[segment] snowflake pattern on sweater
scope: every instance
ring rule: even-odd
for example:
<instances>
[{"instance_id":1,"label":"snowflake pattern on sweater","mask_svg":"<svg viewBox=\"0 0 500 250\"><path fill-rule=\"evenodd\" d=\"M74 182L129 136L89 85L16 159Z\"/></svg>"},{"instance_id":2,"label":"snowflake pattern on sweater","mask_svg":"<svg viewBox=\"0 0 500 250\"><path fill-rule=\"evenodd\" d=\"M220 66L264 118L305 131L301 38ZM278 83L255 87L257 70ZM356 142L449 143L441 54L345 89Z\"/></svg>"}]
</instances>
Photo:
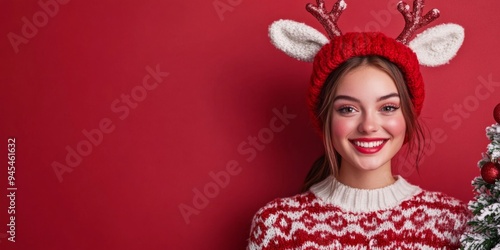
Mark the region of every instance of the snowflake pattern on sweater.
<instances>
[{"instance_id":1,"label":"snowflake pattern on sweater","mask_svg":"<svg viewBox=\"0 0 500 250\"><path fill-rule=\"evenodd\" d=\"M398 183L375 194L368 190L356 190L338 183L335 191L343 193L339 195L325 195L328 179L308 192L287 198L276 199L259 210L254 217L251 230L248 250L259 249L455 249L459 248L459 239L465 228L470 215L465 204L455 199L438 192L425 191L406 182L403 178L399 176Z\"/></svg>"}]
</instances>

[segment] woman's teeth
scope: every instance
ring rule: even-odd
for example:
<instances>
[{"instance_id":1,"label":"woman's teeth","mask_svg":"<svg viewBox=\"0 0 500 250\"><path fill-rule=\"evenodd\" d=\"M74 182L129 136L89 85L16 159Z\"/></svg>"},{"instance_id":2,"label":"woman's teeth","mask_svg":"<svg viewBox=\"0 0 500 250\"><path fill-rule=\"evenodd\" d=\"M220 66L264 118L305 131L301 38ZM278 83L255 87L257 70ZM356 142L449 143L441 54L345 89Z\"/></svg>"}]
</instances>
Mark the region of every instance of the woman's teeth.
<instances>
[{"instance_id":1,"label":"woman's teeth","mask_svg":"<svg viewBox=\"0 0 500 250\"><path fill-rule=\"evenodd\" d=\"M382 140L380 141L364 142L358 141L354 141L354 144L357 146L365 148L371 148L380 146L384 141Z\"/></svg>"}]
</instances>

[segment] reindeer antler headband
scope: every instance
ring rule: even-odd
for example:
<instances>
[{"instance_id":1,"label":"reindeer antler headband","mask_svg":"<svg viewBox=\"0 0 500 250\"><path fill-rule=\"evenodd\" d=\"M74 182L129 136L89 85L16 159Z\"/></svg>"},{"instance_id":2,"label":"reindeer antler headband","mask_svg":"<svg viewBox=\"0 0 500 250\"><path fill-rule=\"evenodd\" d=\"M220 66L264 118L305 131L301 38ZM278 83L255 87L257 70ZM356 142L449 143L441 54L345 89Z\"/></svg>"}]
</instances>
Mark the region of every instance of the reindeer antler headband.
<instances>
[{"instance_id":1,"label":"reindeer antler headband","mask_svg":"<svg viewBox=\"0 0 500 250\"><path fill-rule=\"evenodd\" d=\"M419 69L419 65L434 67L448 63L456 54L462 45L464 38L464 29L458 24L441 24L426 30L410 40L416 31L438 18L440 14L438 10L433 9L423 16L424 0L415 0L412 12L409 5L402 1L398 3L398 9L402 14L406 22L402 33L395 39L388 37L380 32L342 33L337 24L338 19L347 6L344 0L337 0L330 12L326 11L324 0L317 0L317 5L307 4L306 9L324 26L329 38L310 26L290 20L280 20L273 23L269 29L269 35L273 44L288 55L302 61L313 62L313 73L311 77L311 84L308 98L310 109L315 118L314 122L316 127L321 130L321 123L318 119L316 112L318 103L318 97L325 82L331 72L348 59L358 56L378 55L387 59L395 64L402 70L410 92L415 112L419 115L421 111L424 98L424 83Z\"/></svg>"}]
</instances>

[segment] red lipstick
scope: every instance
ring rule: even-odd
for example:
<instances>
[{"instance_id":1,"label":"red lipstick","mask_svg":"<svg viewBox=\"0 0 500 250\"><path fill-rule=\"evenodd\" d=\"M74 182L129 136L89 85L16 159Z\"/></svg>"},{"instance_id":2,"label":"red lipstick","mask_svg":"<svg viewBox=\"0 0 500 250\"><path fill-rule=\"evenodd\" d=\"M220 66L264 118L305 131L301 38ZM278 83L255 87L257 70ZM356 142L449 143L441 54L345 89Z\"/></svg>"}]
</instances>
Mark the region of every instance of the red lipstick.
<instances>
[{"instance_id":1,"label":"red lipstick","mask_svg":"<svg viewBox=\"0 0 500 250\"><path fill-rule=\"evenodd\" d=\"M379 152L384 146L387 141L387 139L381 138L357 138L359 139L355 139L349 140L356 150L361 153L366 154L373 154Z\"/></svg>"}]
</instances>

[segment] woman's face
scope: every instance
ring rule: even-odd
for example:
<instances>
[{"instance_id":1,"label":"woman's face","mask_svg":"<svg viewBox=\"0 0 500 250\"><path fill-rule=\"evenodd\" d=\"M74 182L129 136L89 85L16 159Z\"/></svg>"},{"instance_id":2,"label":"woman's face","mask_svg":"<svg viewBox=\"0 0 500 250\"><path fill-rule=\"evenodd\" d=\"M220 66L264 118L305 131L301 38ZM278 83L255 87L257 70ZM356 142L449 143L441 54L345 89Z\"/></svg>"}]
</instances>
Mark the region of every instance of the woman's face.
<instances>
[{"instance_id":1,"label":"woman's face","mask_svg":"<svg viewBox=\"0 0 500 250\"><path fill-rule=\"evenodd\" d=\"M390 170L390 163L392 158L400 149L403 144L405 137L406 124L400 106L400 98L395 83L388 74L372 66L361 66L351 71L344 76L339 81L333 101L333 110L331 127L333 146L342 157L341 169L359 171L368 171L380 169Z\"/></svg>"}]
</instances>

